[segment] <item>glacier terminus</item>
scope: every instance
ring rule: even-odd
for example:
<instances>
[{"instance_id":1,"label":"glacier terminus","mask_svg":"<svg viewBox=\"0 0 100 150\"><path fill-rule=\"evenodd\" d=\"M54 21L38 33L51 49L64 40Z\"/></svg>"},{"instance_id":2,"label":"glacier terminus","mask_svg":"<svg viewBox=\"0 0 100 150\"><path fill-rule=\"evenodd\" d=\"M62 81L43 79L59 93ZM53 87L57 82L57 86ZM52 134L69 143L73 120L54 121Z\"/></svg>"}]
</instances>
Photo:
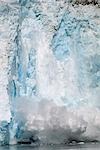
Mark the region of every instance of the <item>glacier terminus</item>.
<instances>
[{"instance_id":1,"label":"glacier terminus","mask_svg":"<svg viewBox=\"0 0 100 150\"><path fill-rule=\"evenodd\" d=\"M0 3L0 145L28 143L36 143L37 145L44 144L69 144L75 142L77 143L82 142L100 142L100 0L1 0Z\"/></svg>"}]
</instances>

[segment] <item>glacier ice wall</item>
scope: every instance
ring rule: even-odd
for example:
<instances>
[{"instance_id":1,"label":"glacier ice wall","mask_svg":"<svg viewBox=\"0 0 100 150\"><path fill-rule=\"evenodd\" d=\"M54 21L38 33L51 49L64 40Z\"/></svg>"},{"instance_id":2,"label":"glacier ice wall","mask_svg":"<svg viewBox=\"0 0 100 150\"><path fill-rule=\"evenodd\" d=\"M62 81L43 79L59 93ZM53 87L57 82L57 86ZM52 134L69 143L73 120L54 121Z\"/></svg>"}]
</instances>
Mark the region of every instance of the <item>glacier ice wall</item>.
<instances>
[{"instance_id":1,"label":"glacier ice wall","mask_svg":"<svg viewBox=\"0 0 100 150\"><path fill-rule=\"evenodd\" d=\"M20 141L29 140L32 142L51 143L55 144L68 143L72 141L100 141L100 106L99 102L100 96L100 7L100 0L91 1L93 0L77 0L73 1L69 0L15 0L2 0L0 3L0 64L0 104L0 144L15 144Z\"/></svg>"}]
</instances>

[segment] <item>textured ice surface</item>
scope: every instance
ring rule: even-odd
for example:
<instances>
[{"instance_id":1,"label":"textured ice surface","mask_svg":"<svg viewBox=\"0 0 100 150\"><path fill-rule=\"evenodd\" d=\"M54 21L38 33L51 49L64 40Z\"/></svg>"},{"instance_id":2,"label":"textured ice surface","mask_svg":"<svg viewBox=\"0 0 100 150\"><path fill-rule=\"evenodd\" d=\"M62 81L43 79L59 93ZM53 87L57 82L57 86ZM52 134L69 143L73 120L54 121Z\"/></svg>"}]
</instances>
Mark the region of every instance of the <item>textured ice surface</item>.
<instances>
[{"instance_id":1,"label":"textured ice surface","mask_svg":"<svg viewBox=\"0 0 100 150\"><path fill-rule=\"evenodd\" d=\"M2 0L0 3L0 144L14 144L18 141L28 140L35 142L59 144L64 143L69 143L72 141L100 141L100 106L99 102L100 96L100 14L99 1L94 1L90 0L86 1L57 0L40 0L36 1L32 0Z\"/></svg>"}]
</instances>

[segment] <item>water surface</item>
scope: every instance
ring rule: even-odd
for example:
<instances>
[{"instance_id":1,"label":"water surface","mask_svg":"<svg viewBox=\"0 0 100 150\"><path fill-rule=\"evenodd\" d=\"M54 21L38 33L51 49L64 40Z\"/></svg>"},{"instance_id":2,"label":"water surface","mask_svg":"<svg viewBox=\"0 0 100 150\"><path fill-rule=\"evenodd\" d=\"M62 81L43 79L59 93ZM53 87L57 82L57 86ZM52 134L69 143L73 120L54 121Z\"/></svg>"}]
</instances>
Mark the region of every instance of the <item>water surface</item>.
<instances>
[{"instance_id":1,"label":"water surface","mask_svg":"<svg viewBox=\"0 0 100 150\"><path fill-rule=\"evenodd\" d=\"M28 146L23 145L19 146L20 145L14 146L4 146L0 147L0 150L100 150L100 144L83 144L85 145L81 145L67 146L60 146L62 145L58 146L45 146L37 147L26 145Z\"/></svg>"}]
</instances>

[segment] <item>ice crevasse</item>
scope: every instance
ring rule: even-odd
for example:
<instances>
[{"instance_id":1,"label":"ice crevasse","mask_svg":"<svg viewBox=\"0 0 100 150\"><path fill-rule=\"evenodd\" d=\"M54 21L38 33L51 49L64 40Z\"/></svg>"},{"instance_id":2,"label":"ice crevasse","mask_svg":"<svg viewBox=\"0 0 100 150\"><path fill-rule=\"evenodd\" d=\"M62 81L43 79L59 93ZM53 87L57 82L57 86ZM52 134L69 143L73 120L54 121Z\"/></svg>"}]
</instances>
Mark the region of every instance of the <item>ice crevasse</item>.
<instances>
[{"instance_id":1,"label":"ice crevasse","mask_svg":"<svg viewBox=\"0 0 100 150\"><path fill-rule=\"evenodd\" d=\"M93 1L91 0L84 1L84 0L30 0L1 0L0 3L0 145L11 144L16 144L22 141L26 141L41 144L68 144L74 141L78 142L82 141L87 142L96 141L100 141L100 63L100 1L98 0Z\"/></svg>"}]
</instances>

